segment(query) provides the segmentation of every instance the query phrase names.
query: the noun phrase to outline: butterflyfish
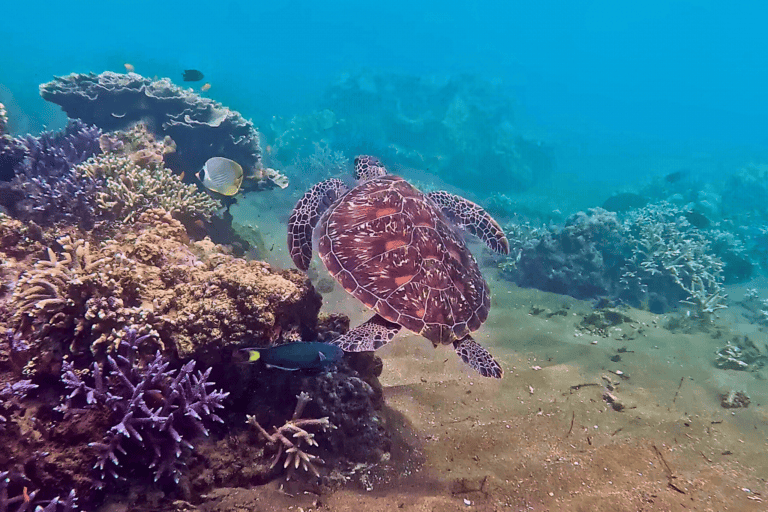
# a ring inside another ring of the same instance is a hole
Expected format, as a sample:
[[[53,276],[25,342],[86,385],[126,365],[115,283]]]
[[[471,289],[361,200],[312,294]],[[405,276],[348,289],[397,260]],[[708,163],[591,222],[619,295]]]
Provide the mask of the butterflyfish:
[[[232,196],[237,193],[242,183],[244,174],[241,166],[236,161],[221,157],[214,157],[207,160],[202,170],[196,174],[206,188],[223,195]]]

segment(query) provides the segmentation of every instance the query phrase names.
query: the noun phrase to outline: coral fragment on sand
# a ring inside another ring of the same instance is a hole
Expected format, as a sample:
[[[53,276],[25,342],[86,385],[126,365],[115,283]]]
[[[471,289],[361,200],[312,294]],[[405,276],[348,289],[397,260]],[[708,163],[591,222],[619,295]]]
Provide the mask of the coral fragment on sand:
[[[328,417],[317,419],[306,419],[301,417],[305,407],[311,399],[307,393],[303,392],[297,396],[297,402],[292,418],[279,428],[274,427],[270,435],[256,420],[254,416],[248,415],[247,422],[251,425],[270,443],[277,445],[278,450],[272,461],[271,467],[275,467],[285,453],[285,459],[282,466],[292,472],[300,467],[306,472],[310,472],[319,478],[319,472],[313,463],[322,463],[318,456],[305,452],[302,448],[302,442],[309,446],[318,446],[313,434],[306,430],[310,428],[318,428],[324,431],[332,427]]]

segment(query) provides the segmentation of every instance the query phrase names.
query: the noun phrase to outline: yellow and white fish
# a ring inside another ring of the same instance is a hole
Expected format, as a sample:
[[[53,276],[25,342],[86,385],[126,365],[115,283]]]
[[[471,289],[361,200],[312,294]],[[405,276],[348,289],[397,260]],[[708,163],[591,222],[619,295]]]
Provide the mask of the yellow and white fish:
[[[214,157],[207,160],[202,170],[196,174],[206,188],[223,195],[232,196],[237,193],[242,183],[244,174],[241,166],[236,161],[221,157]]]

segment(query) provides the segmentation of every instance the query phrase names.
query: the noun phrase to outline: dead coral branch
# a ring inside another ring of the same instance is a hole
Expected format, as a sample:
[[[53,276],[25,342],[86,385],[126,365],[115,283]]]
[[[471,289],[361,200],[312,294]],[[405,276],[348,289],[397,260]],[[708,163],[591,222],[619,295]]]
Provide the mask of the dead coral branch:
[[[303,441],[309,446],[318,446],[313,433],[308,432],[306,428],[320,428],[324,431],[331,427],[328,417],[317,419],[301,419],[300,417],[306,405],[311,399],[307,393],[302,392],[296,396],[298,400],[292,418],[281,427],[273,428],[273,434],[267,433],[256,420],[254,416],[248,415],[247,422],[256,428],[259,433],[270,443],[278,445],[278,451],[272,462],[271,467],[275,467],[285,452],[286,455],[283,467],[293,471],[301,466],[304,471],[311,471],[317,478],[320,474],[312,462],[323,463],[318,457],[302,450],[301,445]]]

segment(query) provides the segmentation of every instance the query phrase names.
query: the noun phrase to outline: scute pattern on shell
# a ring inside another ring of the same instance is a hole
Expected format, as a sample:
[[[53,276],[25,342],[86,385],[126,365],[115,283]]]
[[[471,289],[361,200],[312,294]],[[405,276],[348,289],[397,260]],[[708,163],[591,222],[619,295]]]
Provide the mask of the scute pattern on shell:
[[[320,229],[319,252],[325,265],[347,291],[385,318],[429,339],[435,344],[449,344],[475,330],[486,320],[490,306],[489,290],[475,260],[461,237],[431,200],[400,177],[387,175],[364,182],[348,193],[329,213]]]

